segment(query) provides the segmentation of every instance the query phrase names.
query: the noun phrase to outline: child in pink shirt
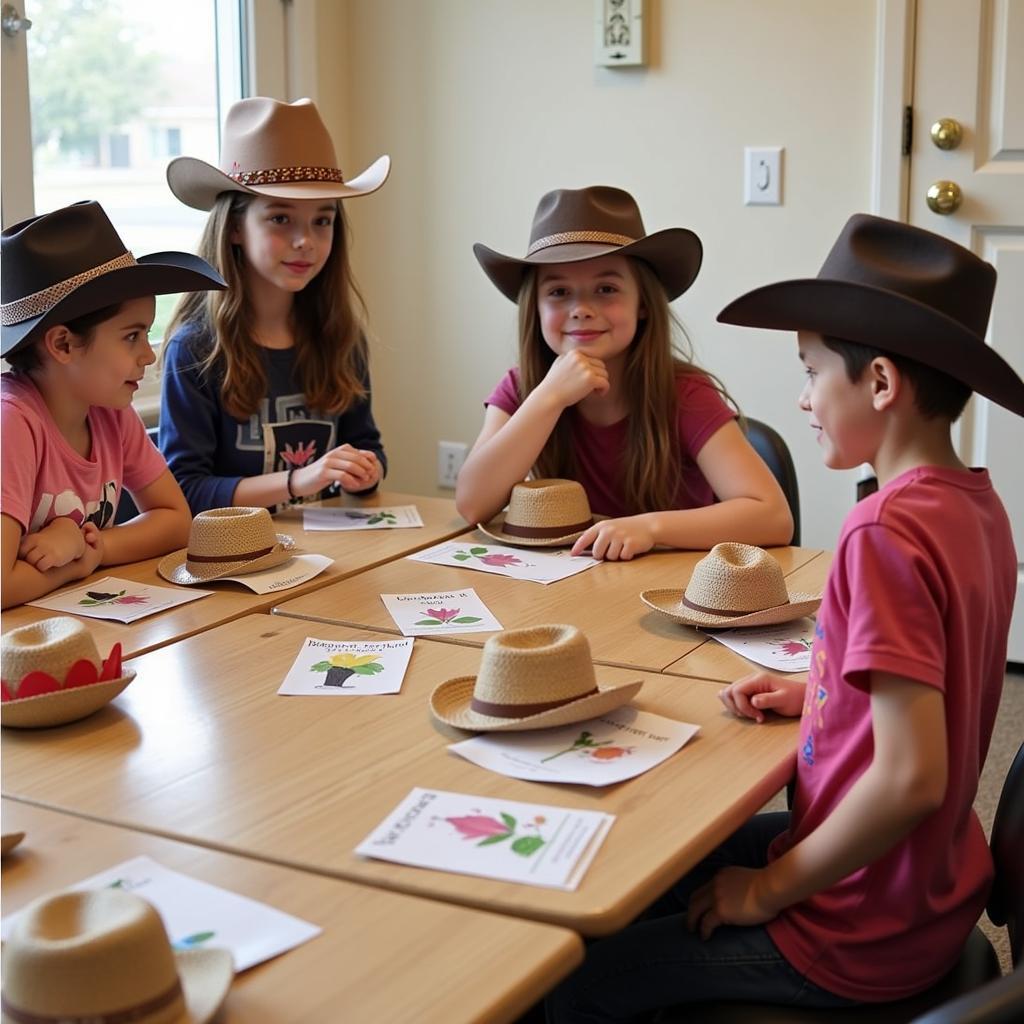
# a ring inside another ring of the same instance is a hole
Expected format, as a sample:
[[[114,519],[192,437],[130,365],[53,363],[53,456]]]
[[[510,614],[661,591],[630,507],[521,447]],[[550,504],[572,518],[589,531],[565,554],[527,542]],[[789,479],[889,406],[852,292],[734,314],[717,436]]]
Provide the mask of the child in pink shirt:
[[[171,551],[187,543],[190,517],[182,493],[130,404],[146,369],[155,358],[147,336],[155,314],[155,295],[224,287],[221,279],[204,261],[185,253],[165,252],[134,260],[97,202],[83,202],[17,224],[2,232],[2,353],[13,369],[2,376],[3,471],[0,492],[0,527],[2,531],[2,607],[35,599],[68,582],[83,578],[100,566],[140,560]],[[123,485],[130,491],[141,513],[129,523],[111,529]]]
[[[800,398],[828,466],[839,469],[872,463],[881,489],[854,508],[844,525],[820,610],[807,684],[760,671],[723,689],[720,696],[731,713],[761,723],[771,713],[802,717],[792,812],[756,816],[622,934],[591,947],[586,964],[550,997],[549,1019],[562,1022],[645,1021],[660,1007],[690,1002],[737,1000],[824,1008],[905,998],[933,986],[954,966],[986,902],[992,871],[989,848],[972,807],[999,703],[1016,581],[1016,557],[1008,518],[985,470],[966,468],[954,449],[950,431],[973,390],[1024,416],[1024,381],[984,341],[996,276],[993,267],[945,238],[896,222],[859,214],[850,220],[816,278],[782,282],[755,290],[730,304],[718,317],[723,322],[796,331],[808,379]]]

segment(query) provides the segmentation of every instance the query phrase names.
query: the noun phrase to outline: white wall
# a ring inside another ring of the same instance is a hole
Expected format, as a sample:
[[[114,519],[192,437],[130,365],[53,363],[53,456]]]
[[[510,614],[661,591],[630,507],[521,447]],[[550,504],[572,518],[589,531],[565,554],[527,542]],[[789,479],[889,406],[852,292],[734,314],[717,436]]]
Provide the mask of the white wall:
[[[848,214],[870,206],[876,0],[830,3],[808,0],[647,0],[649,61],[647,69],[600,69],[592,66],[593,0],[346,0],[317,6],[319,100],[339,141],[347,174],[355,174],[384,151],[394,158],[392,177],[379,194],[349,203],[356,270],[371,313],[375,408],[391,461],[389,487],[433,494],[437,440],[473,440],[482,420],[482,400],[514,358],[515,308],[490,285],[473,258],[470,245],[479,240],[508,253],[523,254],[536,201],[548,189],[613,183],[638,197],[648,231],[675,225],[692,227],[705,243],[705,265],[694,287],[675,304],[705,366],[719,374],[747,413],[772,423],[788,439],[801,484],[805,545],[832,546],[854,495],[855,472],[835,473],[822,467],[814,439],[795,403],[803,379],[793,337],[718,326],[714,315],[734,296],[769,279],[814,275]],[[785,146],[784,206],[748,209],[742,205],[742,151],[747,144]]]

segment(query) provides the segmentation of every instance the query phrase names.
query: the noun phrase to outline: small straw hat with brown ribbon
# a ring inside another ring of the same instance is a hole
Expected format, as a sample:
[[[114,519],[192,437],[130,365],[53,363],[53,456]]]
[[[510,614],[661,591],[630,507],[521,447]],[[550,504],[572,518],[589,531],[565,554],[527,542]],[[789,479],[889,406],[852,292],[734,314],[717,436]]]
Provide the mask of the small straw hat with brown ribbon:
[[[642,601],[656,611],[684,624],[707,628],[748,627],[785,623],[810,614],[820,606],[821,596],[788,591],[781,566],[769,553],[759,547],[731,542],[717,544],[696,565],[685,591],[674,589],[647,590],[640,594]]]
[[[161,918],[151,904],[135,894],[114,887],[88,891],[65,891],[40,898],[20,912],[3,947],[2,1024],[37,1024],[66,1021],[94,1024],[204,1024],[212,1019],[228,994],[233,976],[232,953],[220,948],[173,950]]]
[[[290,536],[275,533],[273,521],[267,509],[256,507],[231,507],[209,510],[198,514],[192,522],[188,547],[166,556],[158,565],[158,573],[168,581],[184,585],[210,582],[224,577],[255,572],[274,567],[288,561],[295,553],[294,541]]]
[[[41,728],[76,721],[102,708],[124,690],[135,677],[135,672],[121,669],[121,644],[116,644],[106,659],[101,660],[93,636],[80,620],[66,616],[57,616],[7,632],[0,643],[0,663],[2,667],[2,703],[0,707],[0,721],[4,727]]]
[[[346,182],[339,167],[332,140],[314,103],[306,97],[289,104],[268,97],[251,97],[234,103],[226,116],[221,142],[219,168],[194,157],[177,157],[168,164],[167,179],[172,193],[187,206],[210,211],[219,194],[232,191],[292,200],[348,198],[369,194],[383,185],[390,171],[390,157],[381,155],[369,168]]]
[[[496,540],[512,545],[544,547],[563,546],[572,543],[601,517],[592,516],[584,487],[576,481],[557,479],[527,480],[513,486],[507,510],[499,514],[486,524],[477,524],[481,531]]]
[[[544,625],[508,631],[491,636],[484,645],[478,675],[450,679],[436,687],[430,698],[431,711],[440,721],[461,729],[477,731],[516,731],[559,726],[595,718],[628,702],[639,691],[643,680],[618,685],[601,685],[596,679],[588,641],[579,629],[570,625]]]

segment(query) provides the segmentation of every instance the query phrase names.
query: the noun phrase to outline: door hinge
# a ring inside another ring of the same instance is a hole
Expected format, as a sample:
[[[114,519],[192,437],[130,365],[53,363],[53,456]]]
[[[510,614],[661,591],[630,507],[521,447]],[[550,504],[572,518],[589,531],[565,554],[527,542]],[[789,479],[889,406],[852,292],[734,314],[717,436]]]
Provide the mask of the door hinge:
[[[911,152],[913,133],[913,108],[909,105],[904,108],[902,131],[902,137],[901,152],[903,156],[909,156]]]

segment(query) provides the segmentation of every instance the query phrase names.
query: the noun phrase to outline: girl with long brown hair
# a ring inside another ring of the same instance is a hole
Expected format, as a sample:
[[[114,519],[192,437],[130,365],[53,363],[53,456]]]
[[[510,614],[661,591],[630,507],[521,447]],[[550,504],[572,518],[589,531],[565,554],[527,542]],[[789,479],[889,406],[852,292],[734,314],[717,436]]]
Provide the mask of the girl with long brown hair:
[[[695,233],[678,227],[646,235],[634,198],[620,189],[599,186],[547,193],[537,208],[526,258],[507,257],[479,244],[473,250],[494,285],[519,305],[519,367],[508,372],[487,400],[484,426],[460,474],[455,498],[461,515],[471,522],[485,522],[504,505],[513,486],[527,476],[576,478],[585,488],[592,512],[610,517],[587,529],[572,546],[575,555],[589,548],[598,559],[629,559],[658,545],[704,550],[724,540],[764,545],[789,543],[794,525],[782,489],[743,435],[721,384],[673,347],[673,317],[668,303],[692,285],[701,264],[702,246]]]

